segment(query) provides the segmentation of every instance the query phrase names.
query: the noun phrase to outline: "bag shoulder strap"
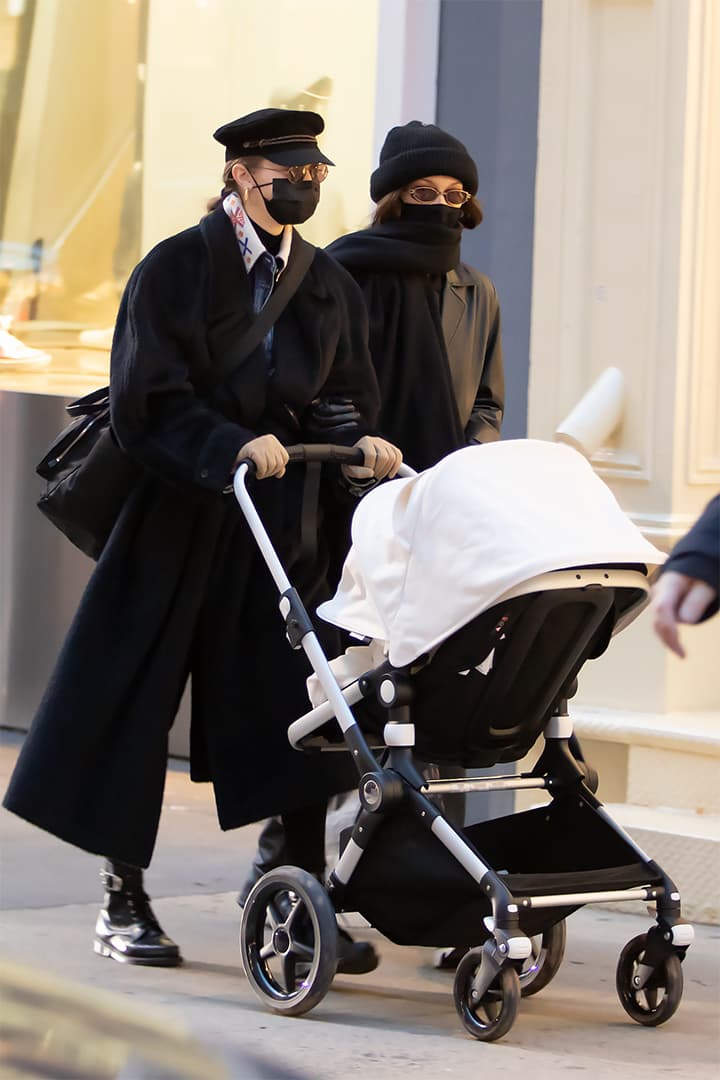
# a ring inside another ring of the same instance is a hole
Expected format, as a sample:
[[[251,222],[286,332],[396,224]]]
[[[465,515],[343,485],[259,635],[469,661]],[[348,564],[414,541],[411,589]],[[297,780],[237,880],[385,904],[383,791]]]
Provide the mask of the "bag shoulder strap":
[[[232,354],[232,362],[226,367],[221,363],[220,368],[223,378],[232,373],[262,342],[300,286],[314,259],[318,249],[294,233],[291,251],[287,266],[284,270],[266,303],[253,321],[247,333]]]
[[[98,389],[70,403],[66,407],[66,411],[73,417],[96,414],[109,406],[109,385]]]

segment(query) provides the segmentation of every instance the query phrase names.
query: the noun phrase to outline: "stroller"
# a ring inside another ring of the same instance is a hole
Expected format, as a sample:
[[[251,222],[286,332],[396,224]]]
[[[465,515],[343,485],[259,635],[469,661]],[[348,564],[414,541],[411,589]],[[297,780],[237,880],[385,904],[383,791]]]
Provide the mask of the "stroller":
[[[299,597],[284,573],[245,487],[246,464],[238,469],[233,487],[277,586],[289,644],[304,649],[316,674],[308,682],[313,709],[289,725],[290,744],[305,752],[350,752],[358,770],[360,809],[354,825],[341,836],[340,856],[325,885],[297,867],[274,868],[256,883],[244,906],[240,936],[242,963],[253,990],[270,1009],[290,1015],[304,1014],[323,1000],[336,968],[336,912],[357,912],[395,944],[463,949],[454,980],[454,1005],[467,1032],[480,1041],[498,1040],[512,1028],[521,999],[547,986],[562,962],[566,918],[585,904],[639,900],[655,905],[656,923],[625,946],[618,961],[615,987],[629,1017],[646,1027],[662,1024],[676,1012],[683,990],[682,962],[694,932],[681,918],[680,895],[667,874],[614,822],[597,798],[597,776],[583,758],[568,709],[583,663],[604,653],[612,638],[642,610],[648,600],[648,569],[665,558],[637,530],[584,459],[570,448],[526,439],[459,450],[419,476],[404,468],[401,478],[379,486],[360,502],[353,521],[353,543],[336,596],[318,608],[319,615],[364,641],[329,664]],[[547,794],[549,803],[456,830],[443,816],[443,799],[464,792],[532,789]],[[530,772],[479,779],[426,780],[413,759],[483,769],[523,759],[542,736],[543,746]],[[357,450],[334,447],[294,447],[290,459],[357,462]]]

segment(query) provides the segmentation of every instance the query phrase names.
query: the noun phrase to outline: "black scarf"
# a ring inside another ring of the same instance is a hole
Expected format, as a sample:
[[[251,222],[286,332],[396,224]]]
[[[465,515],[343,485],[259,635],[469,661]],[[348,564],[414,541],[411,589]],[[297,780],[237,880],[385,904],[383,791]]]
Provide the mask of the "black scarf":
[[[364,294],[370,318],[370,348],[381,391],[380,433],[401,448],[407,463],[416,469],[425,469],[465,443],[453,390],[441,320],[440,297],[436,285],[438,274],[443,276],[459,262],[461,225],[421,224],[400,220],[371,227],[336,240],[327,250],[354,276]]]
[[[350,271],[365,270],[388,273],[407,273],[444,274],[457,265],[460,258],[461,225],[421,224],[409,221],[398,220],[378,225],[341,237],[329,246],[328,251]]]

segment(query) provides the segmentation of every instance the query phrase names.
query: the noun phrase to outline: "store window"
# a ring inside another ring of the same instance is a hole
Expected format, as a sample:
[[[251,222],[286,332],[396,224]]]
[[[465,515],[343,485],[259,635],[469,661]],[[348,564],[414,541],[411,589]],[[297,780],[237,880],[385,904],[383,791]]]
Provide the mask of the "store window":
[[[337,166],[323,186],[320,210],[301,232],[314,243],[325,244],[341,233],[363,225],[368,213],[368,177],[371,172],[378,0],[274,0],[272,5],[224,0],[0,0],[0,313],[14,334],[29,344],[47,348],[72,342],[107,346],[121,291],[134,264],[158,240],[200,220],[208,199],[219,191],[224,155],[210,135],[219,124],[259,107],[309,108],[322,114],[327,125],[321,144]]]
[[[147,0],[131,4],[124,0],[5,0],[0,29],[2,48],[2,154],[0,210],[1,232],[2,311],[17,325],[30,322],[88,326],[104,325],[115,316],[119,291],[140,251],[140,212],[139,185],[142,139],[142,73]]]

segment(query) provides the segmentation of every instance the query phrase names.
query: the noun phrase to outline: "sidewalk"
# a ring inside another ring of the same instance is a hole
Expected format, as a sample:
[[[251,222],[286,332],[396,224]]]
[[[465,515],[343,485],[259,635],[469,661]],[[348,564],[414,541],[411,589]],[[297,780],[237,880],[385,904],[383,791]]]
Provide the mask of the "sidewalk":
[[[99,860],[66,845],[2,811],[0,817],[0,949],[3,957],[123,997],[146,1014],[165,1016],[207,1042],[265,1055],[311,1080],[328,1080],[372,1074],[374,1080],[411,1074],[475,1079],[483,1069],[490,1076],[548,1078],[581,1071],[591,1079],[662,1076],[717,1077],[720,1064],[719,1000],[720,978],[720,928],[700,925],[684,966],[685,992],[677,1015],[661,1028],[648,1030],[633,1023],[621,1008],[614,986],[616,960],[625,942],[649,926],[650,919],[587,908],[569,919],[566,961],[551,986],[522,1003],[516,1024],[505,1039],[489,1046],[472,1040],[462,1029],[452,1000],[452,975],[432,970],[429,950],[397,947],[369,931],[383,957],[379,969],[367,977],[338,977],[327,997],[306,1018],[290,1019],[266,1012],[248,987],[241,969],[237,941],[239,914],[234,898],[255,847],[257,827],[222,834],[217,826],[210,787],[191,784],[182,763],[170,770],[156,857],[146,880],[162,925],[182,946],[186,962],[179,970],[128,967],[97,957],[92,950],[93,927],[101,895],[97,874]],[[4,790],[22,737],[0,731],[0,790]]]

